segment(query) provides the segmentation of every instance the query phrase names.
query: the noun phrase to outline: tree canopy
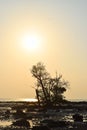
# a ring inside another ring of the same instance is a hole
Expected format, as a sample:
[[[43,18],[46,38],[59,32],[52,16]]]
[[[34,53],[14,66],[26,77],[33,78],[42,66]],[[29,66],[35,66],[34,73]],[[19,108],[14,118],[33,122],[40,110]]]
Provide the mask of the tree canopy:
[[[36,83],[36,87],[35,92],[36,90],[36,96],[38,100],[40,106],[41,104],[48,105],[55,105],[55,106],[64,101],[64,97],[65,98],[63,94],[67,89],[68,84],[69,86],[68,82],[62,79],[62,75],[59,75],[58,77],[57,72],[55,77],[51,77],[51,76],[47,71],[43,63],[39,62],[37,64],[32,66],[31,72],[33,77],[35,77],[37,82]]]

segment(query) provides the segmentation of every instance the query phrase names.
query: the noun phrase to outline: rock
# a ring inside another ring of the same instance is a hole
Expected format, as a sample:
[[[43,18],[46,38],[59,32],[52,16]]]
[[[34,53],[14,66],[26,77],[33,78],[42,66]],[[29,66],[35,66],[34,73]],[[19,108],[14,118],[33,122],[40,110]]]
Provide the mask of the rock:
[[[49,130],[51,129],[46,126],[35,126],[31,129],[34,130]]]
[[[24,127],[30,127],[30,123],[25,119],[20,119],[12,123],[13,126],[17,126]]]
[[[44,120],[40,122],[42,123],[40,124],[45,125],[51,128],[58,127],[67,127],[69,124],[65,121],[55,121],[51,119],[46,119],[48,120]]]
[[[8,110],[6,110],[5,114],[9,115],[10,113],[10,111]]]
[[[73,120],[76,122],[83,122],[83,116],[79,114],[74,114],[73,116]]]
[[[17,119],[22,118],[26,118],[26,114],[20,109],[16,110],[16,113],[13,113],[14,118]]]
[[[60,128],[64,127],[67,127],[69,125],[68,122],[64,121],[57,121],[57,127],[62,127]]]

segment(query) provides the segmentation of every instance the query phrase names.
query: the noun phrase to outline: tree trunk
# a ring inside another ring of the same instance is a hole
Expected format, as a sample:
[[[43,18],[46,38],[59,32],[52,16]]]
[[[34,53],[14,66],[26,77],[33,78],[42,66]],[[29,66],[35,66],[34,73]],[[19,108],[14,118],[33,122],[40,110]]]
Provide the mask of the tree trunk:
[[[48,99],[46,94],[45,89],[43,85],[42,80],[40,80],[40,82],[44,95],[46,101],[46,105],[48,103]]]
[[[38,95],[38,90],[36,88],[36,94],[38,101],[39,108],[41,105],[40,104],[39,93]]]

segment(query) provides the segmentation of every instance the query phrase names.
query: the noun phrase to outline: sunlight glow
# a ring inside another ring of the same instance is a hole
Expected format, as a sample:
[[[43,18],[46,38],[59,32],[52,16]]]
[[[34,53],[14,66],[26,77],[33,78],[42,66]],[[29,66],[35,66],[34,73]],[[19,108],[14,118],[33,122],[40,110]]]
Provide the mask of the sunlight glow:
[[[22,48],[25,49],[26,52],[27,50],[33,52],[31,51],[36,51],[40,50],[42,42],[43,41],[41,36],[40,35],[32,34],[27,34],[23,36],[22,39]]]

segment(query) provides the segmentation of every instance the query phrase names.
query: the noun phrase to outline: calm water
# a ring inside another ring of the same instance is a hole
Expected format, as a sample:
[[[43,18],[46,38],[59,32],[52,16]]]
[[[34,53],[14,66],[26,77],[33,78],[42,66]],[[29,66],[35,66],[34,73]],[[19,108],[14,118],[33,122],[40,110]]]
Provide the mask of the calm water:
[[[16,98],[18,99],[12,98],[0,98],[1,103],[2,102],[6,101],[4,102],[9,101],[21,101],[32,102],[36,102],[38,100],[34,98]]]

